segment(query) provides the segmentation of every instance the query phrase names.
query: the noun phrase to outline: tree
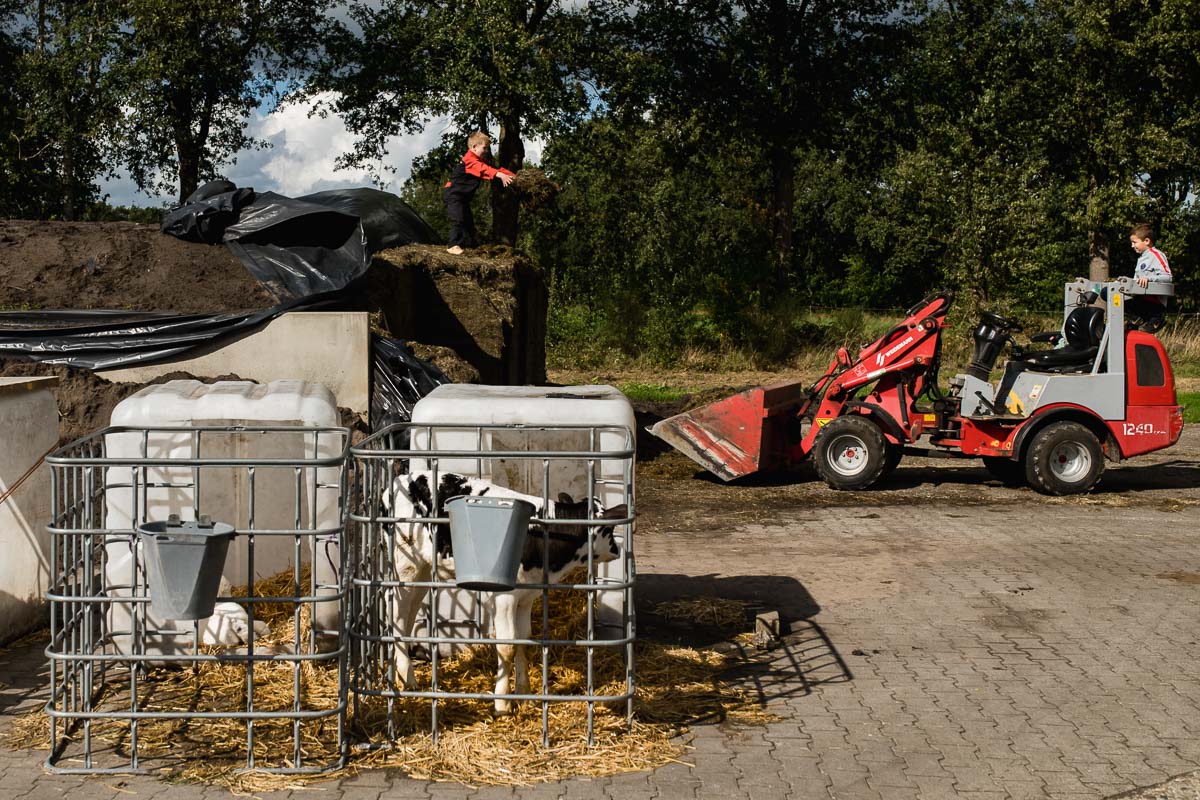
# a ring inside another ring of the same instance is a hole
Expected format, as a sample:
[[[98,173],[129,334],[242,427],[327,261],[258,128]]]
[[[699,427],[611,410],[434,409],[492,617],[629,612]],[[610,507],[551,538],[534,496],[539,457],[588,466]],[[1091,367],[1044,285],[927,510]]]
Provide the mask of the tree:
[[[585,29],[582,15],[557,0],[483,0],[467,5],[452,1],[385,0],[381,3],[356,0],[349,8],[354,25],[344,25],[328,39],[325,62],[308,84],[307,94],[335,93],[325,108],[343,115],[349,128],[360,137],[353,151],[340,159],[343,166],[364,166],[386,154],[386,140],[400,130],[416,133],[431,117],[449,115],[464,152],[466,132],[497,124],[499,165],[518,172],[525,161],[524,138],[555,132],[587,110],[589,102],[578,57]],[[503,242],[514,244],[519,231],[518,200],[514,191],[492,192],[493,233]]]
[[[66,2],[59,0],[38,0],[27,3],[8,3],[10,30],[16,31],[0,41],[0,58],[4,58],[6,75],[10,76],[0,93],[5,95],[6,120],[0,124],[7,129],[2,157],[8,166],[4,190],[8,212],[26,216],[74,219],[99,195],[94,179],[112,165],[104,154],[104,144],[117,113],[117,99],[112,80],[111,63],[118,21],[111,1]]]
[[[1131,221],[1150,219],[1168,228],[1192,201],[1200,181],[1200,9],[1191,0],[1170,0],[1149,4],[1134,0],[1042,0],[1047,30],[1056,38],[1052,64],[1059,81],[1052,112],[1061,125],[1051,140],[1056,168],[1074,187],[1079,209],[1076,218],[1087,234],[1092,277],[1107,278],[1113,261],[1112,240],[1123,241]]]
[[[602,6],[603,27],[624,46],[606,60],[606,76],[614,86],[604,97],[627,116],[646,112],[666,126],[678,115],[697,115],[711,135],[758,150],[768,182],[765,198],[779,284],[793,265],[796,155],[805,148],[828,147],[856,96],[866,90],[877,67],[890,54],[896,26],[886,16],[893,5],[885,0],[707,0],[687,4],[666,0],[641,0],[631,6],[614,2]]]
[[[241,149],[266,145],[248,135],[246,124],[253,112],[271,100],[279,86],[296,79],[311,52],[317,49],[330,0],[194,0],[186,4],[163,3],[158,0],[122,0],[126,30],[119,61],[128,130],[121,144],[130,173],[140,189],[148,191],[178,191],[181,202]]]

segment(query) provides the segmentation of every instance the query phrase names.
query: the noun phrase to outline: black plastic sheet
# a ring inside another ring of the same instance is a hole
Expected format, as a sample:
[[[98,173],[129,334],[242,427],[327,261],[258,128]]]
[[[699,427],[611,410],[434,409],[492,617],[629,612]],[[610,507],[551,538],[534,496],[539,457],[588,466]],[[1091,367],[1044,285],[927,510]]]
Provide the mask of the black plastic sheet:
[[[238,219],[241,209],[255,199],[254,189],[238,189],[231,181],[217,180],[205,184],[190,195],[182,205],[167,212],[161,224],[160,231],[187,241],[212,244],[222,243],[226,227]]]
[[[366,236],[368,251],[373,254],[383,250],[408,244],[441,244],[443,239],[410,206],[394,194],[371,188],[354,188],[325,191],[296,198],[301,201],[325,206],[359,218]]]
[[[281,301],[342,289],[366,272],[372,252],[409,243],[438,243],[439,237],[417,213],[397,196],[370,188],[334,190],[291,198],[271,192],[256,193],[251,189],[238,189],[229,181],[213,181],[199,188],[183,204],[167,213],[160,230],[189,242],[225,243],[253,276]]]
[[[373,431],[378,431],[392,424],[410,421],[413,407],[418,400],[426,395],[439,385],[450,382],[449,378],[436,367],[416,357],[405,341],[374,335],[371,342],[372,362],[372,390],[370,414],[370,424]]]
[[[0,358],[21,358],[48,364],[99,370],[146,364],[169,359],[204,348],[214,348],[253,331],[283,313],[291,311],[335,310],[346,307],[342,291],[296,299],[261,311],[208,314],[172,314],[137,312],[56,311],[0,313]]]

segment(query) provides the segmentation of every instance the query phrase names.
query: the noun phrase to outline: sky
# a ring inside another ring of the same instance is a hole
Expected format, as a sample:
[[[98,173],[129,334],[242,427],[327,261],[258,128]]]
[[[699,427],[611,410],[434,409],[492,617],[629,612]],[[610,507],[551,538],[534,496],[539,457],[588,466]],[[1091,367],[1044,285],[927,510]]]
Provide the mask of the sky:
[[[374,185],[366,170],[334,170],[334,163],[338,156],[351,150],[354,139],[339,116],[308,117],[312,104],[295,104],[271,113],[264,110],[257,111],[247,125],[249,136],[270,142],[272,147],[261,150],[243,150],[235,156],[236,162],[223,167],[223,176],[238,186],[296,196],[323,190]],[[388,141],[384,165],[396,168],[385,189],[397,193],[410,174],[412,159],[427,152],[438,144],[449,123],[446,117],[430,119],[419,134],[394,137]],[[102,193],[107,193],[110,205],[158,206],[175,204],[175,196],[151,196],[138,192],[134,183],[126,174],[101,183]],[[539,162],[543,143],[526,141],[526,161]]]

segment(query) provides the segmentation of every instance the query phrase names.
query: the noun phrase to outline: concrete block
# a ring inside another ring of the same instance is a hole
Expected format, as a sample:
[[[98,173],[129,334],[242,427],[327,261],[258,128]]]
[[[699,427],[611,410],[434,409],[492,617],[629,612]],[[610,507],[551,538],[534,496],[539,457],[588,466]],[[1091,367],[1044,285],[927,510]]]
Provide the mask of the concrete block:
[[[364,415],[369,412],[371,356],[368,313],[364,312],[296,312],[282,315],[255,332],[219,347],[206,349],[187,357],[148,365],[101,371],[96,374],[110,381],[142,383],[164,374],[182,371],[200,377],[214,377],[230,374],[261,383],[277,380],[294,379],[320,383],[332,391],[339,406]]]
[[[50,538],[45,528],[50,521],[51,489],[50,470],[41,460],[58,442],[59,414],[52,390],[57,378],[0,378],[0,496],[0,546],[4,555],[0,560],[0,645],[42,625],[45,619],[45,592],[51,577]]]

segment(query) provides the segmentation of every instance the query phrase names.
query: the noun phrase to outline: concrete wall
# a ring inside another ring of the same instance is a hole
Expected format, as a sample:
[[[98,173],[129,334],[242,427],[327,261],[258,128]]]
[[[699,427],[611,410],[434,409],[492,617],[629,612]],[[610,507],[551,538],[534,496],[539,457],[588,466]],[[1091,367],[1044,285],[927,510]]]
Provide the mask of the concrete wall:
[[[143,382],[170,372],[183,371],[199,377],[213,377],[234,373],[244,379],[262,382],[283,379],[299,379],[323,384],[333,392],[337,405],[364,414],[369,413],[370,393],[370,347],[368,314],[364,312],[296,312],[282,315],[257,332],[221,347],[190,357],[143,366],[98,372],[105,379],[116,382]]]
[[[0,497],[8,496],[0,505],[0,645],[46,623],[44,595],[50,578],[50,542],[46,527],[50,520],[51,489],[49,468],[43,463],[18,486],[18,481],[57,443],[59,419],[55,398],[50,390],[57,378],[0,378],[0,491]]]

